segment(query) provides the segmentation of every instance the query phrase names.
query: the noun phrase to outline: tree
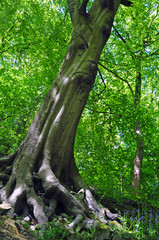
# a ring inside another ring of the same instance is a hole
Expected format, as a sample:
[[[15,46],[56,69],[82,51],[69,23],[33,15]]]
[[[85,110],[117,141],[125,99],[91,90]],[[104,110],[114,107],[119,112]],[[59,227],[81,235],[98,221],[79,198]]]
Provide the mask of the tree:
[[[73,224],[91,211],[99,218],[106,214],[97,204],[88,188],[79,173],[75,164],[74,155],[74,142],[76,131],[80,117],[90,92],[94,83],[97,72],[99,58],[105,44],[109,38],[114,18],[118,8],[120,1],[93,0],[93,1],[83,0],[81,4],[79,0],[68,0],[68,6],[73,28],[72,37],[65,57],[57,77],[48,93],[44,99],[30,127],[26,137],[16,152],[10,156],[4,157],[0,159],[0,165],[6,166],[7,169],[10,165],[9,179],[0,191],[0,198],[2,202],[9,202],[12,207],[12,212],[21,213],[31,211],[39,224],[45,223],[48,218],[46,214],[46,205],[50,217],[55,213],[57,204],[61,204],[63,209],[69,214],[74,216],[75,220]],[[83,188],[84,194],[85,204],[77,200],[70,191],[77,192]],[[120,2],[125,5],[131,5],[131,2],[125,0]],[[2,175],[0,179],[6,179],[7,176]],[[23,201],[23,209],[20,208]]]
[[[155,80],[155,75],[151,75],[151,68],[155,71],[155,66],[157,62],[158,53],[158,49],[156,43],[158,40],[158,32],[156,26],[158,14],[158,5],[156,1],[150,1],[144,2],[140,3],[134,3],[135,10],[129,13],[130,24],[122,23],[119,25],[113,27],[116,36],[119,38],[122,45],[123,52],[119,55],[116,50],[112,54],[116,55],[114,58],[115,64],[118,68],[115,67],[110,69],[108,62],[107,63],[108,67],[106,67],[107,70],[126,85],[131,93],[130,98],[132,102],[133,109],[130,108],[133,114],[133,119],[130,112],[129,113],[130,117],[132,118],[130,128],[134,129],[136,145],[136,151],[134,159],[133,171],[132,178],[132,186],[135,191],[139,191],[141,186],[141,177],[143,156],[146,152],[146,149],[144,149],[144,143],[145,139],[149,137],[147,133],[141,133],[146,130],[144,129],[144,125],[146,122],[143,125],[142,112],[147,108],[147,112],[149,111],[150,107],[148,107],[146,103],[144,107],[144,97],[145,91],[152,92],[149,88],[148,83],[152,85]],[[119,53],[120,52],[120,48],[116,42],[116,47]],[[122,71],[120,71],[120,66],[122,67]],[[127,100],[127,105],[130,104]],[[127,74],[128,78],[125,78]],[[119,30],[118,32],[117,27]]]
[[[99,114],[110,115],[111,121],[111,126],[113,133],[112,150],[98,151],[102,152],[104,158],[105,152],[111,151],[109,162],[115,168],[112,170],[118,169],[118,173],[121,172],[122,186],[126,193],[131,192],[131,181],[132,181],[134,189],[139,190],[141,184],[142,193],[146,195],[148,179],[147,174],[151,174],[156,180],[156,184],[149,184],[149,191],[152,191],[153,186],[157,184],[156,178],[157,172],[153,171],[157,162],[157,156],[153,153],[152,145],[155,146],[157,142],[155,140],[157,135],[153,130],[154,125],[158,132],[156,115],[157,113],[157,97],[152,97],[156,107],[151,105],[151,95],[155,85],[155,93],[157,90],[157,82],[156,70],[158,54],[158,49],[157,45],[158,39],[157,20],[158,14],[157,1],[143,1],[141,2],[134,2],[133,9],[127,8],[126,11],[122,11],[122,8],[114,23],[112,34],[100,58],[100,62],[99,67],[103,77],[103,82],[105,79],[105,91],[101,92],[100,96],[96,97],[94,103],[90,108],[94,111],[95,107],[99,110],[97,119],[101,118]],[[143,154],[144,152],[144,162],[142,182],[141,181],[141,170]],[[118,176],[116,184],[119,188],[120,176]],[[108,120],[104,131],[108,128]],[[143,149],[143,138],[145,142],[145,146]],[[153,159],[147,156],[153,154]],[[107,168],[108,166],[107,159],[105,161]],[[115,179],[115,174],[113,173],[112,178]],[[118,16],[123,16],[120,20]],[[109,99],[109,104],[105,99]],[[109,108],[112,109],[109,114]],[[147,143],[151,141],[151,145]],[[133,174],[133,182],[132,179],[132,172]],[[151,165],[152,161],[154,166]]]

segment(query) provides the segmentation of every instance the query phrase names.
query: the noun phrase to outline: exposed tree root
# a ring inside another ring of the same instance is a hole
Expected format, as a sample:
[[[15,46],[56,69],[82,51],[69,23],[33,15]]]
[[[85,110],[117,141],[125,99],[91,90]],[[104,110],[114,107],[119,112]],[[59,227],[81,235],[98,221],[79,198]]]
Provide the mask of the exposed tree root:
[[[6,165],[8,165],[6,166],[11,165],[15,158],[17,154],[18,149],[16,152],[10,155],[6,156],[0,158],[0,166]]]
[[[76,169],[74,167],[74,174],[71,175],[71,184],[66,183],[64,186],[55,175],[52,170],[50,165],[45,162],[42,163],[37,173],[32,171],[33,166],[29,165],[26,169],[22,169],[17,163],[13,167],[11,175],[8,181],[0,190],[0,201],[5,202],[11,204],[12,207],[10,211],[12,215],[15,213],[19,215],[26,216],[31,214],[35,220],[39,225],[43,225],[47,223],[47,221],[53,219],[57,215],[64,213],[74,217],[73,222],[67,227],[73,229],[81,222],[87,217],[91,218],[93,216],[101,221],[105,223],[109,220],[113,220],[117,218],[117,214],[111,214],[109,210],[99,207],[92,194],[82,179],[80,175],[76,173]],[[12,161],[5,157],[7,163],[11,164]],[[83,188],[76,192],[76,190],[83,185]],[[4,178],[0,174],[0,179],[4,180]],[[4,163],[4,159],[0,161]],[[13,161],[13,154],[12,157]]]

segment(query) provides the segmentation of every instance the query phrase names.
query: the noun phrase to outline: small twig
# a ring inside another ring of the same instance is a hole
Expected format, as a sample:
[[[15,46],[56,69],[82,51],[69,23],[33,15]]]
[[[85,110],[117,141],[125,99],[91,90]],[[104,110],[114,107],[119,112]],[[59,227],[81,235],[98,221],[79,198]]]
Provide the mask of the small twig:
[[[106,89],[106,85],[102,75],[99,68],[98,67],[98,71],[102,81]]]
[[[103,67],[105,69],[110,72],[118,78],[123,81],[126,82],[131,92],[133,97],[134,97],[134,93],[133,90],[131,86],[127,80],[121,77],[116,73],[104,66],[103,64],[99,63],[99,65]]]
[[[121,118],[123,116],[120,114],[121,115],[117,114],[111,112],[113,111],[99,111],[92,109],[90,109],[90,108],[86,106],[85,108],[86,108],[91,111],[97,113],[101,114],[100,113],[104,114],[108,114],[116,116]]]
[[[103,77],[98,67],[98,71],[101,78],[103,85],[104,83],[104,88],[98,95],[98,97],[105,91],[106,87],[106,85]]]
[[[115,31],[117,36],[122,40],[124,44],[126,44],[126,47],[130,53],[133,60],[137,59],[136,58],[135,54],[132,52],[126,43],[126,40],[124,39],[115,27],[113,24],[113,28]]]
[[[153,22],[158,15],[159,10],[159,6],[157,6],[157,8],[156,15],[152,18],[152,22],[151,20],[149,27],[147,28],[150,29]]]
[[[65,13],[64,17],[62,21],[57,27],[60,27],[65,21],[68,11],[68,8]]]
[[[115,31],[117,36],[119,36],[122,41],[126,44],[126,41],[121,35],[115,27],[113,24],[113,28]]]

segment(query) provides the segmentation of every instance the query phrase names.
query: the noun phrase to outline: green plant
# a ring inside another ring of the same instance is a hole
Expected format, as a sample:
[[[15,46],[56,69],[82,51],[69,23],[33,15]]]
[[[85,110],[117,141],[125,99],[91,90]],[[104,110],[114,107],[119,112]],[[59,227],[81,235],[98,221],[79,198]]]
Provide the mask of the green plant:
[[[47,228],[43,231],[41,232],[40,230],[36,230],[35,233],[37,237],[41,240],[52,240],[57,239],[55,240],[60,239],[66,239],[66,237],[70,235],[70,232],[66,229],[65,224],[66,223],[59,223],[57,219],[54,220],[48,224]]]
[[[133,209],[135,210],[130,213],[129,211],[124,211],[123,224],[125,231],[130,231],[134,233],[135,237],[137,237],[140,239],[146,239],[147,236],[149,238],[147,239],[157,240],[159,239],[159,235],[158,231],[159,227],[159,212],[152,209],[153,208],[148,208],[148,206],[143,204],[142,209]]]
[[[87,239],[91,240],[95,240],[96,238],[97,233],[96,230],[92,230],[91,232],[86,231],[82,231],[78,233],[77,234],[77,238],[84,240],[89,240]]]

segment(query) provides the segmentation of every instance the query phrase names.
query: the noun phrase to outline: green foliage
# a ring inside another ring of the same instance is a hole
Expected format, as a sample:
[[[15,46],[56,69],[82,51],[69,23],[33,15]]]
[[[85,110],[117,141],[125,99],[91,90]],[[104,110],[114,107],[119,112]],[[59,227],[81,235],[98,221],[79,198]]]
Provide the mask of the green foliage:
[[[98,190],[109,196],[113,196],[119,199],[123,197],[132,198],[131,194],[132,190],[131,186],[132,182],[133,160],[136,152],[136,138],[134,132],[136,118],[140,123],[144,140],[144,156],[142,168],[142,177],[140,197],[158,206],[159,192],[159,177],[158,173],[159,165],[158,159],[159,153],[158,143],[159,139],[158,116],[159,112],[158,109],[158,72],[157,68],[158,62],[158,32],[157,28],[158,16],[157,1],[153,1],[145,1],[139,2],[133,1],[133,7],[129,8],[121,7],[117,14],[111,36],[103,51],[100,60],[99,68],[100,72],[97,76],[96,82],[91,93],[81,120],[78,129],[75,148],[77,164],[82,175],[88,184],[95,186]],[[136,77],[139,70],[141,73],[142,83],[140,105],[134,109],[134,97],[136,85]]]
[[[38,238],[38,239],[42,240],[46,240],[61,239],[66,239],[66,237],[70,235],[69,231],[62,225],[57,224],[56,220],[51,222],[50,222],[47,228],[48,229],[45,229],[42,233],[42,234],[38,230],[37,229],[36,234]],[[39,232],[40,234],[41,235],[43,236],[40,236],[39,237]]]
[[[145,240],[147,239],[158,240],[159,217],[158,212],[154,212],[150,207],[149,209],[144,203],[142,209],[135,209],[131,212],[127,210],[124,211],[124,215],[122,217],[122,224],[121,228],[117,227],[110,222],[110,224],[105,225],[101,223],[95,228],[88,230],[82,230],[78,231],[78,227],[74,232],[67,228],[68,224],[72,221],[72,219],[68,219],[64,221],[60,221],[60,222],[56,219],[49,223],[48,227],[44,231],[38,230],[35,231],[35,235],[41,240],[64,239],[69,239],[72,234],[74,238],[78,239],[87,240],[87,239],[92,240],[98,239],[100,235],[103,231],[110,237],[116,234],[124,239],[138,239]]]
[[[125,229],[126,230],[133,231],[136,237],[137,237],[140,239],[147,239],[147,237],[148,235],[148,238],[154,240],[158,240],[159,236],[158,230],[159,228],[159,211],[158,213],[155,209],[149,208],[145,205],[143,204],[141,209],[134,210],[131,214],[131,217],[129,211],[124,211],[123,221],[122,223]]]
[[[134,132],[135,120],[139,118],[144,139],[144,155],[142,171],[141,191],[137,199],[143,199],[159,207],[159,163],[158,159],[159,151],[158,144],[159,140],[158,97],[159,86],[158,81],[158,16],[157,1],[143,0],[145,1],[133,1],[133,8],[128,8],[121,6],[116,17],[111,36],[100,58],[99,70],[96,80],[80,122],[76,136],[75,151],[76,162],[80,172],[88,184],[95,187],[104,194],[120,199],[124,197],[131,198],[131,189],[133,165],[133,161],[136,149],[136,140]],[[61,63],[65,54],[67,46],[71,36],[71,26],[66,1],[51,1],[47,0],[21,1],[4,0],[0,2],[0,17],[1,21],[0,32],[0,144],[0,156],[13,153],[23,140],[37,110],[41,102],[57,75]],[[134,97],[136,73],[141,70],[142,82],[140,106],[134,110]]]
[[[99,229],[96,228],[89,231],[84,230],[79,232],[78,230],[78,226],[75,232],[71,232],[71,229],[68,229],[68,222],[69,224],[72,220],[71,218],[66,221],[60,221],[60,222],[56,219],[49,223],[49,224],[45,230],[44,231],[38,230],[35,231],[35,235],[39,238],[38,239],[42,240],[65,239],[70,239],[68,238],[72,235],[77,239],[87,240],[89,239],[91,240],[96,239],[95,237]]]
[[[124,210],[121,219],[122,225],[119,227],[110,222],[106,224],[100,223],[96,227],[91,225],[87,230],[81,229],[81,225],[73,230],[68,228],[69,225],[72,221],[72,217],[66,218],[65,216],[64,218],[60,216],[49,222],[47,226],[43,228],[37,226],[35,231],[33,232],[36,237],[40,240],[67,239],[71,238],[71,236],[77,239],[87,240],[92,240],[99,239],[100,234],[104,233],[109,236],[113,237],[115,234],[123,239],[137,239],[144,240],[148,239],[153,240],[158,240],[159,236],[158,230],[159,228],[159,213],[156,209],[149,206],[143,202],[139,208],[134,208],[130,207],[130,209]],[[20,224],[22,224],[24,228],[30,231],[31,221],[26,222],[15,213],[12,217],[8,211],[7,215],[1,216],[1,225],[8,218],[12,218]],[[89,225],[89,219],[87,219],[88,223]]]
[[[70,36],[71,28],[68,14],[64,17],[67,7],[66,3],[64,0],[61,7],[58,1],[54,1],[54,4],[48,1],[9,1],[5,0],[0,3],[0,15],[1,19],[0,34],[0,84],[1,88],[0,95],[0,99],[1,103],[0,108],[0,128],[1,132],[0,137],[0,156],[12,153],[16,150],[24,138],[26,133],[41,102],[56,77],[61,63],[65,53]]]

